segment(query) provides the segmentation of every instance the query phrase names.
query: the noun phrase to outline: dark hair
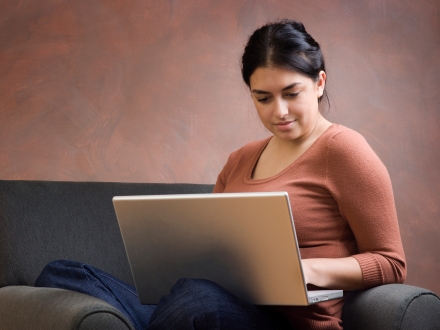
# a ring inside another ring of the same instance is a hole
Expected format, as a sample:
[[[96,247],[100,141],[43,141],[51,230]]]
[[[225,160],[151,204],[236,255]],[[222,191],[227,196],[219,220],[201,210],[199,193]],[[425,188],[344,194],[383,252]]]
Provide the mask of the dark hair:
[[[319,45],[306,31],[302,23],[291,20],[282,20],[277,22],[269,23],[256,30],[250,37],[244,50],[241,61],[241,70],[244,81],[250,88],[250,77],[258,67],[275,67],[289,69],[305,75],[314,80],[318,79],[320,71],[325,71],[325,65],[323,56]],[[323,95],[328,100],[326,90],[319,99],[320,102]]]

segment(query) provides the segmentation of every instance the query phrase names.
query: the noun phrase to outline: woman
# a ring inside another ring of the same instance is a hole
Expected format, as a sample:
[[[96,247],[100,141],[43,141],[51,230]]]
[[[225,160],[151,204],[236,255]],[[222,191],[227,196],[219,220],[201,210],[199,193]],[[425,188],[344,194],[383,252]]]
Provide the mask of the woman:
[[[217,181],[214,192],[255,191],[287,191],[290,197],[307,283],[315,287],[349,290],[363,289],[387,283],[403,282],[406,274],[404,255],[399,232],[390,179],[384,166],[361,136],[357,133],[340,125],[332,124],[320,114],[319,105],[325,94],[326,71],[319,45],[306,31],[301,23],[290,21],[282,21],[259,28],[249,39],[242,58],[242,76],[249,88],[258,114],[263,124],[274,135],[267,139],[251,143],[232,154]],[[284,308],[283,312],[288,315],[292,324],[300,329],[340,329],[343,300],[338,300],[307,307]]]
[[[404,255],[399,232],[391,184],[386,168],[359,134],[343,126],[331,123],[322,116],[319,110],[320,102],[325,96],[326,70],[319,45],[306,31],[301,23],[285,20],[266,25],[255,31],[249,39],[242,57],[242,76],[248,86],[258,114],[263,124],[272,134],[269,138],[251,143],[232,153],[219,176],[214,189],[214,193],[252,191],[285,191],[289,193],[307,283],[312,289],[321,288],[351,290],[363,289],[387,283],[403,282],[406,274]],[[94,294],[86,290],[82,291],[110,301],[129,316],[138,329],[289,329],[342,329],[341,315],[343,299],[319,303],[311,306],[270,308],[256,307],[242,302],[214,283],[201,280],[181,280],[173,287],[170,295],[163,298],[157,307],[138,305],[134,294],[126,294],[116,279],[89,266],[71,264],[66,267],[80,268],[82,273],[86,273],[88,284],[98,288],[104,282],[103,293]],[[44,286],[56,286],[49,267],[37,282]],[[58,264],[54,268],[67,266]]]

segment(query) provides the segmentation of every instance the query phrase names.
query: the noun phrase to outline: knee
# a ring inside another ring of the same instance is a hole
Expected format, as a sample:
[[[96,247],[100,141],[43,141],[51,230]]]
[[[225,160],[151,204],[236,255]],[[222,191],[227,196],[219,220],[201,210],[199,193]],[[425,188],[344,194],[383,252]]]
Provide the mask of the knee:
[[[237,298],[219,285],[211,281],[202,279],[179,279],[171,290],[171,297],[174,297],[189,308],[193,306],[199,310],[203,310],[212,309],[216,310],[223,305],[227,305],[237,300]],[[188,304],[189,301],[193,304]]]
[[[231,294],[220,286],[208,280],[194,279],[180,279],[172,288],[170,295],[163,297],[159,303],[152,317],[152,324],[151,329],[155,329],[153,325],[159,325],[158,328],[169,328],[192,329],[196,325],[202,324],[207,325],[214,329],[221,323],[223,318],[229,314],[229,309],[234,308],[236,298]]]
[[[58,283],[59,279],[62,279],[66,277],[71,276],[72,272],[82,268],[82,264],[74,261],[66,260],[56,260],[47,264],[39,275],[35,282],[35,286],[44,287],[58,287]]]
[[[188,294],[205,296],[209,296],[218,292],[220,293],[224,291],[227,292],[227,291],[217,284],[211,281],[203,279],[198,279],[182,278],[177,281],[175,285],[171,289],[171,294]]]

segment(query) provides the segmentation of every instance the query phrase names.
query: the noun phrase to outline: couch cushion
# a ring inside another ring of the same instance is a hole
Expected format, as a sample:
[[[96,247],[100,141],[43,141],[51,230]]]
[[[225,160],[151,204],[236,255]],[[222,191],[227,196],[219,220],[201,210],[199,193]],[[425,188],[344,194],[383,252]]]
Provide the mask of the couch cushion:
[[[37,276],[48,262],[58,259],[68,259],[87,263],[102,269],[128,283],[133,283],[112,203],[112,196],[121,195],[174,194],[187,193],[210,193],[214,185],[186,184],[117,183],[107,182],[69,182],[0,180],[0,287],[8,285],[33,285]]]
[[[134,330],[128,319],[118,310],[101,300],[87,295],[71,291],[52,288],[38,288],[23,286],[9,286],[0,288],[0,329],[64,330],[94,330],[98,329],[115,330]]]

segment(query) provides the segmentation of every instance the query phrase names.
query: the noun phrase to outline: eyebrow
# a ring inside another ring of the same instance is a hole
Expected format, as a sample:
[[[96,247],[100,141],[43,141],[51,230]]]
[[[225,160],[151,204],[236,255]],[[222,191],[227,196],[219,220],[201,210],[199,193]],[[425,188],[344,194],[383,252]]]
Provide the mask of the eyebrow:
[[[290,89],[296,86],[297,85],[301,84],[300,82],[297,82],[293,83],[283,88],[282,91],[285,91]],[[270,94],[269,92],[261,90],[255,89],[254,90],[253,88],[252,93],[257,94]]]

